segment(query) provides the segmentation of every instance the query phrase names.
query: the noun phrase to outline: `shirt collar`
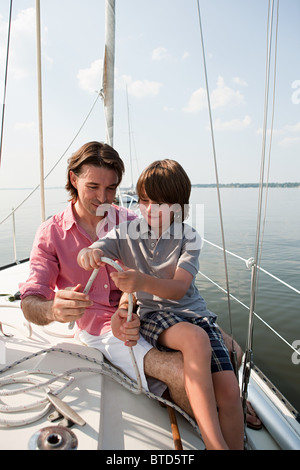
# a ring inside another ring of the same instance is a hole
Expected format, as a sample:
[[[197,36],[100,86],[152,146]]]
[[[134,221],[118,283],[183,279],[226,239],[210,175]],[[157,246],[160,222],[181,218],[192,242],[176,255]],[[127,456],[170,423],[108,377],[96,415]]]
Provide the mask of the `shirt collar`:
[[[182,230],[182,226],[181,222],[180,224],[173,222],[164,232],[161,236],[160,238],[169,238],[169,235],[170,236],[174,237],[177,232],[178,229]],[[140,230],[141,236],[146,235],[144,234],[149,234],[151,238],[157,238],[154,233],[151,229],[146,220],[147,219],[141,218],[140,221]]]
[[[73,201],[71,201],[65,210],[64,215],[63,221],[65,230],[69,230],[74,225],[72,224],[76,224],[76,220],[73,211]]]

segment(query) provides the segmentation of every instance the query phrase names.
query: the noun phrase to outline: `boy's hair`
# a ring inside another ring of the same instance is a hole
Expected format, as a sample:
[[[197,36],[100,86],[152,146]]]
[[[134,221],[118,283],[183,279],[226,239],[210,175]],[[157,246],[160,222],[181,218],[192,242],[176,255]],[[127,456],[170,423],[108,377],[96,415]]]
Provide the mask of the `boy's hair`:
[[[177,204],[181,205],[182,215],[182,221],[186,218],[191,190],[191,183],[189,178],[185,171],[179,163],[173,160],[165,159],[153,162],[143,171],[138,180],[136,188],[138,197],[142,199],[145,195],[153,201],[158,203]]]
[[[118,179],[118,186],[121,182],[122,178],[125,169],[124,164],[117,151],[107,144],[101,142],[93,141],[85,144],[72,155],[68,160],[66,189],[70,194],[71,198],[69,199],[76,201],[78,196],[77,189],[72,184],[70,178],[70,169],[74,172],[76,176],[80,175],[84,164],[107,168],[107,169],[114,170]]]

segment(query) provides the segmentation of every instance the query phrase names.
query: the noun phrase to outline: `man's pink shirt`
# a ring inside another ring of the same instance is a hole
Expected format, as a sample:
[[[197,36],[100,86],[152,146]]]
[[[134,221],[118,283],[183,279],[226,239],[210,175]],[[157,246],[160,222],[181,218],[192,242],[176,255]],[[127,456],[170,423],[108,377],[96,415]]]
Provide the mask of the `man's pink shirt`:
[[[30,272],[28,281],[19,285],[22,299],[30,295],[40,296],[51,301],[55,295],[55,289],[63,289],[81,284],[83,290],[92,272],[79,267],[77,263],[77,255],[81,249],[90,245],[93,241],[83,228],[76,223],[71,202],[64,211],[55,215],[41,225],[37,231],[30,258]],[[100,270],[89,292],[89,297],[93,305],[87,308],[83,316],[77,322],[78,327],[95,336],[103,334],[111,329],[110,323],[111,317],[118,307],[121,294],[110,277],[110,272],[115,269],[106,264]],[[135,218],[135,214],[125,209],[112,205],[105,218],[98,224],[97,234],[100,239],[118,223]]]

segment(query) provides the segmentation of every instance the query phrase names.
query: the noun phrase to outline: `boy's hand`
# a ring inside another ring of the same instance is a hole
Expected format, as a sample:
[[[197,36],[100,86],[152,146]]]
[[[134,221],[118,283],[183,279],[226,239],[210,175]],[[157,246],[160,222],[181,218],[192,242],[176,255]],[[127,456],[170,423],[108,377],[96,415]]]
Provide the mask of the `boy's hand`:
[[[103,265],[105,264],[101,262],[101,258],[102,258],[104,254],[101,249],[91,248],[83,248],[79,253],[77,259],[78,265],[87,270],[96,269]]]
[[[138,271],[132,269],[128,269],[122,272],[111,272],[110,275],[116,285],[122,292],[131,293],[142,290],[144,274]]]

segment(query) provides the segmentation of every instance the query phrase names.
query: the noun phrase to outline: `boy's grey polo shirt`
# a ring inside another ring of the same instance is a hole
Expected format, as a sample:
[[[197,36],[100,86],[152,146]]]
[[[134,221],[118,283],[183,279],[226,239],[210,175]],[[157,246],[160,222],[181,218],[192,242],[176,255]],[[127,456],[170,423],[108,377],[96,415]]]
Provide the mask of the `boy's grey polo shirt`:
[[[140,291],[135,293],[138,301],[140,317],[156,311],[172,311],[177,314],[187,317],[209,316],[216,317],[216,315],[207,310],[205,302],[195,285],[195,277],[199,269],[199,258],[201,246],[201,236],[191,227],[184,223],[173,223],[158,240],[149,227],[145,219],[136,219],[121,224],[108,233],[106,237],[92,244],[91,248],[100,248],[108,258],[120,260],[127,267],[164,279],[172,279],[175,273],[176,267],[180,267],[193,274],[193,280],[188,290],[182,299],[178,300],[165,299]]]

